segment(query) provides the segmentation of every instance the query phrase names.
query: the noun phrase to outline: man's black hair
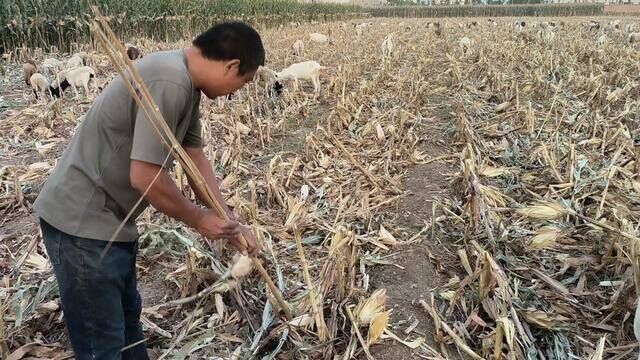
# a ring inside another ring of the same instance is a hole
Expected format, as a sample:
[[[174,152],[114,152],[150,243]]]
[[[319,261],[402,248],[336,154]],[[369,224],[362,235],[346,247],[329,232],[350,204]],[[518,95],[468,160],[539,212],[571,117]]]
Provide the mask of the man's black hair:
[[[225,23],[217,24],[198,36],[193,40],[193,45],[199,48],[205,58],[212,60],[230,60],[237,59],[240,61],[239,70],[239,74],[243,75],[249,72],[257,70],[260,65],[264,65],[265,59],[265,52],[260,35],[248,24],[241,22],[227,22]]]

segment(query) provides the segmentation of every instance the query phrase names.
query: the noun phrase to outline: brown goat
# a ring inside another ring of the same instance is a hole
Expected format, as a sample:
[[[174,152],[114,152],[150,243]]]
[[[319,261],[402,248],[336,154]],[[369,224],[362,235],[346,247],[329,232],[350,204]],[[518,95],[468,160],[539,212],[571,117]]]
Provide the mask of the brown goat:
[[[32,60],[27,60],[22,66],[23,66],[23,68],[25,83],[30,86],[31,85],[30,80],[31,76],[35,73],[36,73],[37,68],[35,62]]]

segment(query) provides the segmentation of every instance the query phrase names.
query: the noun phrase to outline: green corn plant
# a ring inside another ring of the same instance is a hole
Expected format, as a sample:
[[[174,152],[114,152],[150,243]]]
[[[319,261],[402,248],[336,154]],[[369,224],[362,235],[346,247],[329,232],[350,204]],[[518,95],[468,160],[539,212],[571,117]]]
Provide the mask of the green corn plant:
[[[203,30],[215,23],[229,19],[246,21],[255,25],[266,26],[276,26],[294,20],[306,21],[313,20],[324,21],[349,18],[366,15],[364,8],[352,5],[317,3],[301,3],[294,0],[100,0],[95,1],[110,19],[110,24],[116,33],[123,38],[133,36],[153,37],[157,39],[174,40]],[[20,47],[34,48],[39,46],[49,51],[53,45],[62,51],[70,50],[71,43],[83,43],[90,40],[88,24],[91,19],[88,0],[13,0],[0,2],[0,53]]]

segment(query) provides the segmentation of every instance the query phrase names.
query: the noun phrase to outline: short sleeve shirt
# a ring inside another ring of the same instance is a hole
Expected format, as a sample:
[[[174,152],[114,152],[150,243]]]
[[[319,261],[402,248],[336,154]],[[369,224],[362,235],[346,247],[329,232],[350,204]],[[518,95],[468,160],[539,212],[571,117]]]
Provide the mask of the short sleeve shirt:
[[[98,240],[109,240],[142,195],[131,186],[129,172],[132,159],[170,167],[173,160],[158,134],[147,118],[144,109],[139,108],[122,78],[118,76],[103,90],[82,120],[80,126],[65,150],[57,165],[47,180],[34,205],[35,212],[48,223],[60,230],[71,235]],[[199,117],[200,91],[194,87],[188,71],[186,57],[182,49],[151,54],[135,62],[135,66],[164,118],[178,140],[185,147],[202,147],[201,126]],[[115,241],[135,241],[138,237],[135,219],[149,204],[144,200],[135,209]]]

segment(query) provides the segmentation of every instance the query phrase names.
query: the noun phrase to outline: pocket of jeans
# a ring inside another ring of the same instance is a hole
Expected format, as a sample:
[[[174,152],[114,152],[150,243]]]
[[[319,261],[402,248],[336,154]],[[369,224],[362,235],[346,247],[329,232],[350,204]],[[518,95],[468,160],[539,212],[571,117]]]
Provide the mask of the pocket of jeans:
[[[59,265],[60,263],[61,232],[45,222],[42,226],[42,232],[44,240],[46,250],[50,260],[53,265]]]

